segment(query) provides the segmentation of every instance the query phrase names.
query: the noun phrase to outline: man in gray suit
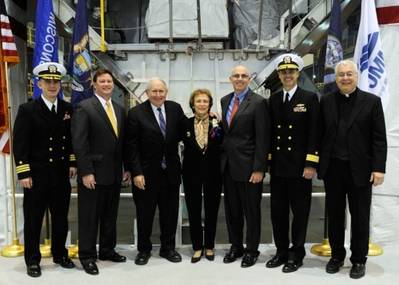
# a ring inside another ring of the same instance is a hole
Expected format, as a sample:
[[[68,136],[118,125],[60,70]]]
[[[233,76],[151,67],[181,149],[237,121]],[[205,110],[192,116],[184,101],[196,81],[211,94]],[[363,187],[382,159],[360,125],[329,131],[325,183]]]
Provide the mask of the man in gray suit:
[[[233,68],[230,78],[234,91],[221,99],[222,113],[222,124],[225,136],[222,146],[222,169],[224,185],[226,220],[231,248],[224,258],[224,263],[230,263],[244,255],[240,267],[249,267],[255,264],[259,253],[258,249],[260,237],[260,204],[262,193],[262,183],[266,169],[267,158],[270,142],[270,120],[265,99],[251,91],[248,87],[251,80],[249,70],[244,66],[240,65]],[[244,215],[246,222],[246,250],[243,246],[243,235]]]
[[[130,182],[130,172],[123,172],[122,153],[124,136],[125,112],[123,108],[111,99],[114,87],[113,78],[111,72],[105,69],[98,69],[93,78],[94,96],[78,104],[72,123],[72,134],[74,150],[76,155],[78,168],[78,218],[79,258],[86,273],[94,275],[99,273],[96,263],[97,257],[96,245],[98,226],[100,226],[99,243],[99,259],[115,262],[126,262],[126,257],[119,255],[114,249],[116,245],[116,223],[121,184],[122,180]]]

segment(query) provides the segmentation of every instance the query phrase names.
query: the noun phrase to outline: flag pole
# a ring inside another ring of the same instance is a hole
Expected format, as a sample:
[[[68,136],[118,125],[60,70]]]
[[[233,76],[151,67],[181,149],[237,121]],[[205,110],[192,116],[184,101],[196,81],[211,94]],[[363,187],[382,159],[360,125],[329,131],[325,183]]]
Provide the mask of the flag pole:
[[[325,201],[324,220],[324,228],[323,239],[322,243],[313,245],[311,248],[311,253],[312,253],[319,256],[331,256],[331,248],[329,243],[328,234],[328,221],[327,208],[326,210],[327,205]]]
[[[68,256],[71,258],[77,258],[80,256],[78,255],[79,249],[78,247],[79,241],[77,241],[76,245],[72,244],[68,247]]]
[[[104,1],[106,0],[100,0],[100,12],[101,30],[101,42],[100,49],[102,52],[106,52],[105,37],[105,21],[104,17],[105,13],[105,8]]]
[[[1,255],[5,257],[15,257],[20,256],[24,254],[24,246],[20,244],[17,235],[17,228],[16,209],[15,186],[16,184],[14,172],[13,146],[13,139],[12,120],[12,116],[11,99],[9,95],[9,90],[8,67],[8,62],[4,62],[4,76],[6,84],[6,91],[8,106],[8,117],[9,141],[10,155],[9,160],[10,164],[11,188],[12,206],[13,216],[13,239],[12,244],[4,247],[1,252]]]

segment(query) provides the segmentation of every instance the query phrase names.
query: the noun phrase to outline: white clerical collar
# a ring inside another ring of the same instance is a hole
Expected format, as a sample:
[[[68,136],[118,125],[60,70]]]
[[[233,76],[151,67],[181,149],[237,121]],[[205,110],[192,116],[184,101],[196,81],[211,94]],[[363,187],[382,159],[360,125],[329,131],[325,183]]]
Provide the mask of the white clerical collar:
[[[349,98],[351,94],[353,94],[356,90],[358,88],[355,87],[351,92],[347,93],[342,93],[341,91],[341,94],[345,96],[347,98]]]

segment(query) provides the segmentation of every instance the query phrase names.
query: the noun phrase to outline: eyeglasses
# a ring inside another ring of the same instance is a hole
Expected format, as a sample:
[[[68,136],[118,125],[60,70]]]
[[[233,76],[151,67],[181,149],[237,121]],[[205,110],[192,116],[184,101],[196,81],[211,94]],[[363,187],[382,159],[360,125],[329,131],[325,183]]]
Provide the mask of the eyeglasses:
[[[248,79],[250,76],[247,74],[234,74],[230,76],[233,78],[236,79],[242,78],[243,79]]]

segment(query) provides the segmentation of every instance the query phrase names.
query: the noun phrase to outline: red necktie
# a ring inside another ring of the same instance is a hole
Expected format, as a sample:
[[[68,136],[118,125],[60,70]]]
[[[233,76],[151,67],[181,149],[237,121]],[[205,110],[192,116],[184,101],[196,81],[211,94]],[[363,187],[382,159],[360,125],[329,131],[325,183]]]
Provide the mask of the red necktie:
[[[234,103],[230,116],[229,126],[230,125],[239,107],[239,102],[240,104],[238,96],[235,96],[234,101]]]

